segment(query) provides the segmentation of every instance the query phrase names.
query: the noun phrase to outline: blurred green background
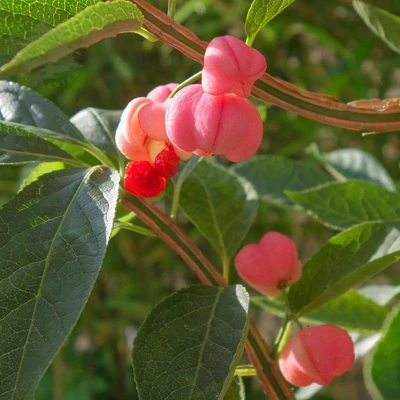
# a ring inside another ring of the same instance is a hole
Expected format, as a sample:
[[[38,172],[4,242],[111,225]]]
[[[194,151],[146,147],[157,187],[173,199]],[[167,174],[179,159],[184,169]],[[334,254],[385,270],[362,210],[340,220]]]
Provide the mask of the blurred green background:
[[[76,327],[44,378],[37,392],[36,400],[116,400],[137,399],[131,366],[131,342],[141,323],[155,304],[174,291],[197,281],[184,262],[159,240],[124,231],[111,241],[101,273],[86,307]],[[253,45],[267,57],[269,74],[291,82],[303,89],[335,96],[345,102],[363,98],[400,97],[400,71],[399,56],[371,33],[354,11],[349,0],[298,0],[262,30]],[[17,82],[25,84],[50,99],[70,116],[88,106],[110,109],[122,109],[132,98],[146,95],[153,87],[174,81],[180,82],[201,69],[199,65],[160,42],[151,43],[134,34],[125,34],[104,41],[58,62],[41,68],[28,75],[16,77]],[[368,151],[384,165],[395,180],[399,180],[398,168],[400,145],[397,133],[372,136],[362,138],[360,133],[322,125],[272,106],[268,111],[264,140],[259,153],[271,153],[294,158],[310,157],[304,149],[315,142],[323,152],[346,147],[357,147]],[[177,20],[192,30],[204,41],[220,35],[229,34],[245,39],[244,20],[251,0],[177,0]],[[257,221],[246,239],[246,243],[257,241],[268,230],[276,230],[290,235],[298,245],[301,259],[305,261],[334,233],[301,214],[291,210],[261,205]],[[370,399],[363,386],[361,368],[359,364],[349,374],[337,379],[314,398],[319,399]],[[4,204],[18,189],[18,184],[26,174],[24,170],[3,167],[0,182],[0,202]],[[210,259],[218,265],[218,258],[206,240],[181,216],[180,223]],[[271,341],[277,332],[278,324],[276,318],[253,311],[264,336]],[[247,398],[256,400],[266,398],[254,378],[245,378]],[[400,1],[374,0],[368,3],[400,15]],[[399,284],[400,279],[394,267],[377,278],[377,282]],[[152,0],[152,4],[165,11],[167,2]]]

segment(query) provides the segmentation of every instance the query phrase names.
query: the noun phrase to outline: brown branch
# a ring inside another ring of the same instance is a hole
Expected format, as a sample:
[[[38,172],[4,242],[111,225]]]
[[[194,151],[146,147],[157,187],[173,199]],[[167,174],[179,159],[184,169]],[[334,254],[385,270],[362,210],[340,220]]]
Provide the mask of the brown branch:
[[[273,77],[266,72],[256,83],[252,91],[252,95],[263,101],[322,123],[351,130],[362,130],[378,132],[387,132],[400,130],[400,99],[368,99],[355,101],[346,104],[331,96],[302,90],[290,83]],[[203,65],[204,52],[208,43],[200,40],[194,33],[174,21],[162,12],[148,3],[144,0],[129,0],[138,5],[145,17],[144,26],[162,41],[170,45],[195,61]]]

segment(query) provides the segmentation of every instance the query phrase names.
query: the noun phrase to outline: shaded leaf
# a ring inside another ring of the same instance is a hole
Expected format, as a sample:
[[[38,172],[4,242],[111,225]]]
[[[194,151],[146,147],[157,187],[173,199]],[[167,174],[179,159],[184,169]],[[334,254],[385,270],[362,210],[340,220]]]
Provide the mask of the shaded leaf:
[[[229,388],[224,398],[224,400],[245,400],[245,389],[242,378],[241,377],[236,375],[233,379]]]
[[[109,37],[113,37],[120,33],[132,31],[141,27],[143,21],[143,17],[137,6],[131,2],[124,0],[114,0],[116,1],[106,3],[100,2],[85,9],[71,18],[57,26],[24,48],[9,62],[0,68],[0,74],[4,76],[21,72],[28,72],[33,69],[48,62],[53,62],[71,53],[79,48],[85,47],[89,47],[101,40]]]
[[[88,169],[69,169],[55,172],[43,176],[20,192],[0,210],[0,359],[0,399],[31,399],[38,382],[76,322],[88,298],[101,266],[112,228],[118,193],[119,175],[115,172],[102,166]]]
[[[365,378],[367,386],[374,399],[394,400],[398,400],[400,391],[400,336],[400,307],[398,306],[393,309],[386,322],[381,340],[379,341],[370,357],[365,365]]]
[[[307,211],[321,222],[327,226],[334,229],[345,229],[357,224],[370,221],[400,221],[400,195],[394,192],[390,192],[380,186],[364,181],[350,181],[342,183],[340,182],[335,182],[300,192],[286,192],[286,195],[300,205]]]
[[[183,211],[204,236],[205,236],[224,259],[230,259],[238,248],[252,225],[257,214],[258,200],[257,194],[251,184],[241,177],[218,164],[203,159],[189,175],[183,183],[180,201],[180,205]]]
[[[86,142],[84,138],[76,127],[71,123],[66,115],[51,102],[30,89],[13,82],[5,81],[0,81],[0,120],[31,126],[42,128],[54,133],[49,133],[48,136],[60,140],[81,144]],[[42,136],[46,136],[45,131]],[[59,134],[55,136],[54,132]]]
[[[350,291],[345,293],[341,296],[323,305],[319,308],[301,317],[300,321],[309,324],[335,324],[349,330],[360,331],[367,333],[375,332],[380,330],[385,319],[389,312],[387,308],[380,305],[354,291]],[[275,315],[284,317],[286,311],[286,307],[280,299],[258,296],[250,298],[252,302],[261,308]]]
[[[354,9],[364,22],[371,30],[374,33],[384,41],[391,49],[400,54],[400,17],[390,13],[382,9],[374,7],[358,0],[353,0]]]
[[[248,314],[249,298],[245,289],[239,285],[224,287],[214,287],[199,285],[186,288],[175,293],[156,306],[140,328],[134,341],[133,354],[133,366],[139,395],[142,400],[158,400],[205,399],[209,400],[223,399],[230,386],[236,366],[242,354],[248,327]]]
[[[400,259],[400,222],[373,222],[357,225],[340,233],[334,237],[324,246],[304,265],[302,278],[289,289],[289,299],[291,310],[298,315],[304,315],[320,307],[329,301],[341,295],[354,286],[367,280]]]
[[[287,7],[295,1],[293,0],[253,0],[253,1],[248,11],[245,24],[245,30],[248,37],[253,39],[264,26],[272,19],[281,12]]]
[[[355,148],[349,148],[337,150],[323,155],[323,160],[331,166],[341,176],[345,179],[355,179],[368,180],[379,185],[384,187],[388,190],[395,190],[395,184],[383,166],[374,158],[368,153],[362,150]]]
[[[316,166],[299,161],[277,156],[271,155],[267,156],[253,157],[250,161],[239,163],[232,167],[233,171],[247,179],[255,188],[261,200],[280,206],[288,206],[294,204],[284,193],[285,190],[292,191],[299,191],[325,183],[332,180],[330,176]]]
[[[118,156],[119,152],[115,142],[115,133],[119,123],[123,111],[101,109],[89,107],[80,111],[72,117],[70,121],[74,124],[88,141],[104,151]]]
[[[0,165],[13,164],[21,164],[34,162],[53,161],[57,161],[74,165],[80,165],[81,163],[73,157],[53,144],[31,133],[28,129],[24,129],[24,125],[9,125],[5,124],[0,121]]]

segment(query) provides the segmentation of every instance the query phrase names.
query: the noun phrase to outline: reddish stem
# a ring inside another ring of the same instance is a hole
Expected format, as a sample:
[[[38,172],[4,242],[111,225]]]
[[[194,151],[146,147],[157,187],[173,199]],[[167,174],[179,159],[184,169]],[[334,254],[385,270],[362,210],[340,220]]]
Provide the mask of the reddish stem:
[[[201,282],[208,285],[223,286],[228,284],[221,274],[210,262],[196,245],[187,236],[179,226],[175,224],[172,220],[153,203],[126,194],[121,200],[121,204],[128,209],[132,211],[147,225],[172,249],[179,254],[196,275]],[[246,344],[246,349],[250,359],[257,370],[259,378],[266,392],[271,400],[295,400],[292,391],[280,372],[277,364],[271,355],[271,350],[260,334],[257,328],[252,320],[250,320],[250,328]]]

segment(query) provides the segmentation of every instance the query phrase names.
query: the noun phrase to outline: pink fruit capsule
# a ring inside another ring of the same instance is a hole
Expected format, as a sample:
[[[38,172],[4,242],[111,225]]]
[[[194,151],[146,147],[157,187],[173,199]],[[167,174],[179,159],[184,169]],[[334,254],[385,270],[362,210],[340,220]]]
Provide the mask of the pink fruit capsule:
[[[116,144],[120,151],[128,158],[135,161],[146,161],[154,165],[157,155],[165,150],[169,150],[162,156],[164,169],[168,169],[168,175],[177,170],[176,164],[179,164],[179,158],[185,160],[189,158],[191,154],[183,152],[171,145],[167,137],[165,129],[165,119],[166,109],[169,103],[166,99],[176,85],[175,83],[163,86],[159,86],[149,93],[150,98],[144,97],[137,98],[131,101],[124,110],[118,127],[116,133]],[[171,162],[171,166],[166,165],[169,159]],[[175,157],[172,153],[176,153]]]
[[[166,112],[164,103],[156,103],[144,97],[140,97],[131,101],[124,110],[118,127],[116,133],[116,143],[120,151],[128,158],[135,160],[141,160],[150,161],[147,149],[150,140],[163,141],[168,141],[165,130],[165,114]]]
[[[168,98],[172,92],[178,85],[177,83],[170,83],[170,84],[158,86],[153,89],[148,93],[146,97],[151,100],[155,102],[165,102]]]
[[[301,276],[301,264],[298,258],[297,250],[293,241],[288,237],[278,232],[271,231],[264,235],[258,244],[250,244],[245,246],[240,250],[235,259],[235,263],[237,271],[240,277],[251,286],[263,294],[269,296],[276,296],[280,294],[283,288],[296,282]]]
[[[233,94],[215,96],[204,92],[200,84],[187,86],[176,94],[168,106],[166,117],[166,129],[167,135],[172,144],[179,149],[186,152],[193,152],[198,155],[223,155],[229,160],[235,162],[242,161],[252,156],[261,144],[263,132],[263,125],[258,111],[254,105],[248,100]]]
[[[345,330],[333,325],[327,324],[302,329],[286,344],[279,357],[279,365],[282,373],[286,380],[296,386],[307,386],[314,382],[322,385],[326,385],[336,376],[342,375],[350,369],[354,361],[354,346],[350,336]]]
[[[248,46],[242,41],[232,36],[222,36],[214,39],[210,42],[206,50],[204,58],[204,65],[202,73],[202,85],[205,92],[214,95],[219,95],[228,93],[232,93],[242,97],[248,97],[252,89],[254,82],[264,74],[267,64],[265,57],[258,51]]]

